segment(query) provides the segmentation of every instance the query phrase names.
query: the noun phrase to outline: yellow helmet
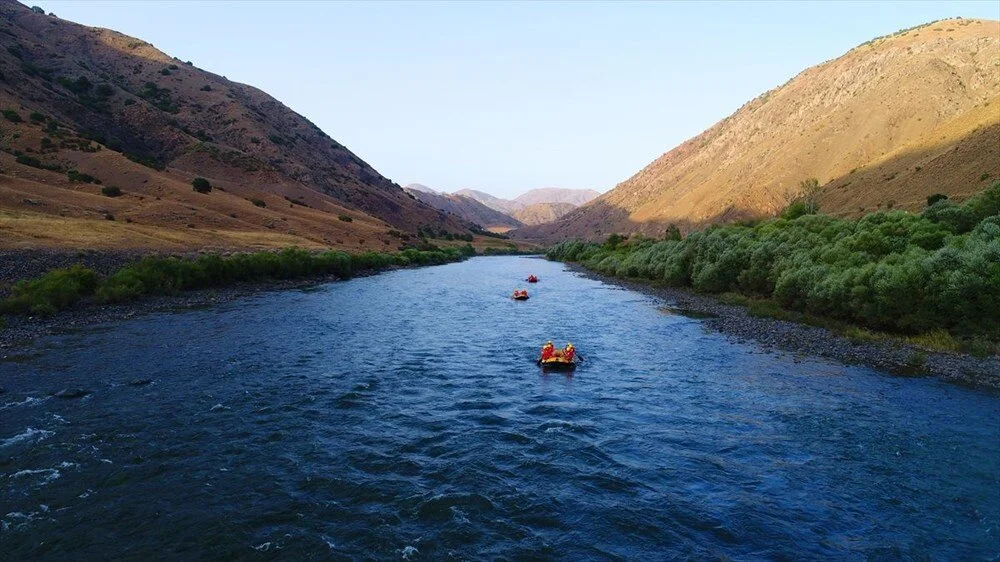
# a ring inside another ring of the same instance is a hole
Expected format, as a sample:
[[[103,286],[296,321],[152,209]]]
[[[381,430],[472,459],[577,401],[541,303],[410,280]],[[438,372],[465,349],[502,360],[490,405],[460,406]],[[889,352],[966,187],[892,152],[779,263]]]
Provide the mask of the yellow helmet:
[[[553,343],[550,339],[549,341],[547,341],[545,345],[553,345]]]
[[[574,348],[573,344],[568,342],[566,347],[571,349]]]

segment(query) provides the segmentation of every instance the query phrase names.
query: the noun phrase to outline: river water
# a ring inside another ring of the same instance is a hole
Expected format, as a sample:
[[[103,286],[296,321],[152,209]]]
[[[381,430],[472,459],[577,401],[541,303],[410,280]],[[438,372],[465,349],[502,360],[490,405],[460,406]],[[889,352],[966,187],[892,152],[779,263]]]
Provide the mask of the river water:
[[[1000,397],[927,379],[897,378],[871,370],[766,350],[707,331],[699,320],[665,312],[657,299],[568,272],[561,263],[505,256],[395,272],[302,290],[266,293],[210,308],[151,314],[134,320],[43,338],[0,365],[0,559],[384,559],[388,560],[517,559],[995,559],[1000,555]],[[541,373],[532,361],[547,338],[575,344],[586,361],[573,375]],[[541,277],[528,302],[511,301],[507,296],[531,272]],[[70,399],[49,396],[66,387],[91,391],[86,397]]]

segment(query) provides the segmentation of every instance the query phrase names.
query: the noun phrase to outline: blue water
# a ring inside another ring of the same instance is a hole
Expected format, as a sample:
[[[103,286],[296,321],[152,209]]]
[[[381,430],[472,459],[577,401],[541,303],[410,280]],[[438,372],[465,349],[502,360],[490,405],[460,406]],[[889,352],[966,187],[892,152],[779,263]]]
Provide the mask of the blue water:
[[[897,378],[871,370],[765,350],[712,333],[698,320],[665,312],[655,298],[575,275],[559,264],[530,258],[477,258],[460,264],[400,271],[297,291],[272,292],[201,310],[164,313],[41,339],[25,353],[0,365],[0,559],[232,558],[437,560],[450,559],[998,559],[1000,550],[1000,397],[927,379]],[[573,375],[541,373],[532,361],[547,338],[575,344],[586,361]],[[506,298],[530,271],[542,277],[526,303]],[[91,390],[82,400],[48,397],[64,387]],[[151,384],[130,386],[133,379],[153,379]]]

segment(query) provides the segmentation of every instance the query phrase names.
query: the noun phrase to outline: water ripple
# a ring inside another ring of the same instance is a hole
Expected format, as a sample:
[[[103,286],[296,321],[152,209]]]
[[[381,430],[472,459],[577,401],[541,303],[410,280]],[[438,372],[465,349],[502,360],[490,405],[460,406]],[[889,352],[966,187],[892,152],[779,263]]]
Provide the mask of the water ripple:
[[[127,558],[621,560],[652,559],[986,559],[996,556],[1000,509],[996,496],[1000,466],[1000,406],[997,397],[922,379],[896,379],[872,371],[757,349],[705,331],[700,321],[659,311],[668,304],[564,271],[559,264],[524,258],[489,258],[440,267],[400,271],[305,290],[263,294],[214,308],[157,315],[42,340],[28,361],[0,362],[0,380],[13,398],[0,406],[0,538],[10,559]],[[572,375],[541,373],[532,361],[540,341],[574,342],[588,361]],[[514,306],[505,295],[530,272],[541,276],[530,301]],[[99,388],[87,402],[39,399],[53,388]]]

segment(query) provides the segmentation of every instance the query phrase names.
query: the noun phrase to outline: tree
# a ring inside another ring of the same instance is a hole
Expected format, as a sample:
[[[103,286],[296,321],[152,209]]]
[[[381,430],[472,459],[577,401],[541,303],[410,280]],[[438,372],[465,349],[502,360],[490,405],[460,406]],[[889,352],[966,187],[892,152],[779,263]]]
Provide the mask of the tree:
[[[940,201],[947,200],[949,199],[947,195],[942,194],[938,193],[927,197],[927,206],[929,207]]]
[[[193,190],[202,193],[208,193],[213,189],[210,183],[207,179],[200,177],[196,177],[192,182]]]
[[[786,210],[782,213],[782,217],[790,220],[805,215],[816,214],[819,210],[818,197],[820,190],[820,184],[817,178],[809,178],[799,183],[799,192],[797,196],[791,193],[787,194],[788,204]]]
[[[672,240],[679,241],[683,238],[679,228],[676,224],[671,223],[667,228],[664,236],[664,240]]]

